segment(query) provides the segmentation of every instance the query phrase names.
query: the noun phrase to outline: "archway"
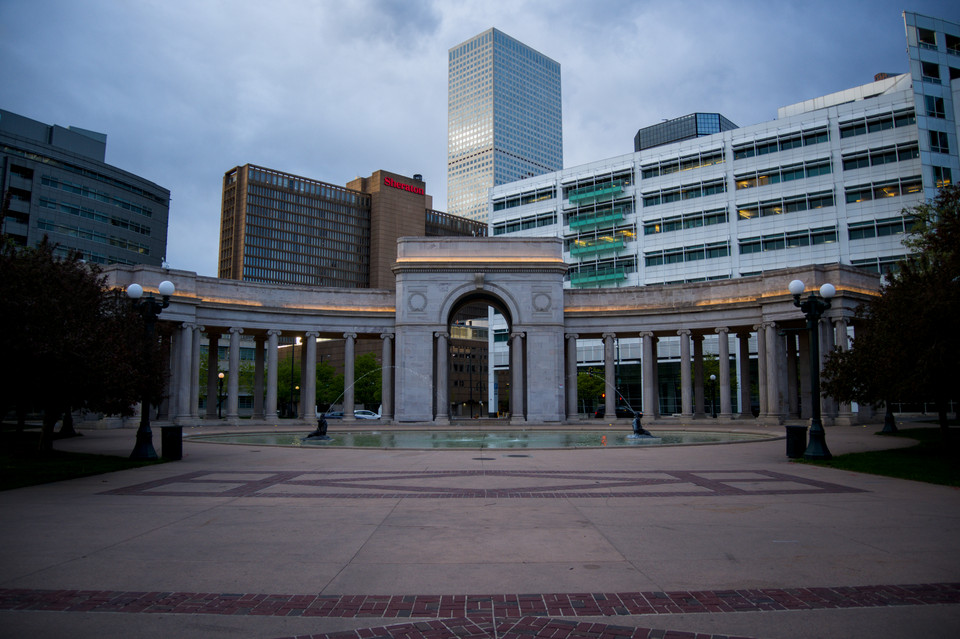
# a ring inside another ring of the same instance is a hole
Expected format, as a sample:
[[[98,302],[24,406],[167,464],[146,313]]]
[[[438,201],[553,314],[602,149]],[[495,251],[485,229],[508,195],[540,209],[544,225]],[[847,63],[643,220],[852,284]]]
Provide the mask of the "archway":
[[[510,397],[510,362],[508,344],[512,319],[506,305],[497,297],[491,294],[470,292],[454,303],[448,318],[449,384],[449,416],[455,420],[490,419],[507,417],[511,414]]]

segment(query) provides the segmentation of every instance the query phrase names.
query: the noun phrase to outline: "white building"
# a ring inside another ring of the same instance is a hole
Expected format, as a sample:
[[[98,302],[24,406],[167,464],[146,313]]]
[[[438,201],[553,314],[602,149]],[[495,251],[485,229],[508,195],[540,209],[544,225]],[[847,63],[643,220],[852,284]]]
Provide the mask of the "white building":
[[[448,178],[447,211],[455,215],[485,221],[487,213],[487,194],[490,187],[562,169],[562,133],[560,64],[496,29],[490,29],[449,50],[448,119]]]
[[[836,263],[887,272],[905,252],[901,240],[912,224],[900,212],[935,196],[937,189],[960,176],[957,124],[960,120],[960,24],[904,12],[910,72],[778,109],[776,120],[661,145],[492,188],[488,201],[490,237],[556,236],[564,240],[564,260],[570,265],[565,288],[626,287],[731,279],[789,267]],[[638,339],[617,340],[618,366],[636,364],[640,348]],[[600,341],[579,340],[580,366],[602,362]],[[677,344],[661,342],[661,365],[680,356]],[[494,344],[494,366],[506,365],[502,344]],[[704,343],[705,353],[718,353],[716,337]],[[648,129],[662,127],[668,140],[675,120]]]

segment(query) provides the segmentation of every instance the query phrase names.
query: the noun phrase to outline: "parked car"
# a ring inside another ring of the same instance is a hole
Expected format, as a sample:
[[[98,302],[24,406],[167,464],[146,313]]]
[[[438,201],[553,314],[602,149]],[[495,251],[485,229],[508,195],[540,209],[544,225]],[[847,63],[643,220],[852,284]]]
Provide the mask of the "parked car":
[[[357,419],[380,419],[380,415],[369,410],[359,409],[354,411],[354,417]]]
[[[333,411],[325,413],[318,410],[316,413],[317,418],[323,417],[327,419],[342,419],[343,415],[342,411]]]
[[[616,417],[621,418],[632,418],[636,415],[642,416],[642,411],[634,411],[631,407],[624,405],[617,405],[615,411]],[[601,418],[605,417],[605,406],[601,406],[595,411],[594,418]]]

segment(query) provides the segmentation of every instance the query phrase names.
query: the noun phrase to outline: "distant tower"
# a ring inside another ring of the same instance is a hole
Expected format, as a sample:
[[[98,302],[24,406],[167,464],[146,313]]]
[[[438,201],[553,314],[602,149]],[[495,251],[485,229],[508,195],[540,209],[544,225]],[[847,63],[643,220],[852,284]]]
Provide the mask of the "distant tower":
[[[490,29],[449,50],[448,121],[448,175],[447,208],[449,213],[486,222],[489,187],[563,169],[560,64],[496,29]]]

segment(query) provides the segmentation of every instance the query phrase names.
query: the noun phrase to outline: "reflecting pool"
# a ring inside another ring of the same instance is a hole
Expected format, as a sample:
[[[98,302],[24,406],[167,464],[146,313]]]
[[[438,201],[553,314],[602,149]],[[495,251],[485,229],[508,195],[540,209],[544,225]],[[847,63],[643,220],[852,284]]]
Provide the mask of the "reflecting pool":
[[[655,431],[652,437],[636,437],[629,431],[494,431],[475,432],[457,431],[378,431],[328,432],[329,439],[304,439],[307,432],[224,434],[197,435],[187,438],[193,441],[237,444],[297,447],[332,447],[398,449],[554,449],[572,448],[708,444],[757,441],[779,437],[760,433],[741,433],[686,431]]]

